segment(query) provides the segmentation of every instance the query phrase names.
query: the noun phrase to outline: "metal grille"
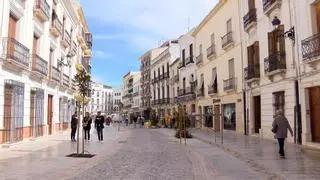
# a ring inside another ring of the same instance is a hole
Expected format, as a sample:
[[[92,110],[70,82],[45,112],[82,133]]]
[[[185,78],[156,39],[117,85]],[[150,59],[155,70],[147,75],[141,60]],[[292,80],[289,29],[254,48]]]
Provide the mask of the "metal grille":
[[[65,96],[64,96],[59,99],[59,122],[62,127],[63,130],[66,130],[68,127],[68,122],[71,120],[68,120],[68,111],[71,112],[68,109],[68,98]]]
[[[5,88],[4,92],[5,96],[4,109],[4,132],[3,141],[6,143],[11,143],[15,142],[20,141],[23,139],[23,126],[24,104],[24,84],[13,80],[5,80]]]
[[[36,137],[43,136],[43,132],[44,118],[44,90],[40,89],[36,89],[35,100],[35,116],[34,121],[35,121],[33,129],[33,136]]]

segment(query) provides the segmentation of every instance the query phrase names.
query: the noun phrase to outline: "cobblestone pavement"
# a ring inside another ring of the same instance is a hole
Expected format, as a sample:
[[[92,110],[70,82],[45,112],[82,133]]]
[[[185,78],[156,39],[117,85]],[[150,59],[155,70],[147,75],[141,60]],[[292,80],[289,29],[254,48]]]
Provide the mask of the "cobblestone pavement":
[[[204,142],[213,144],[214,147],[218,147],[231,155],[244,162],[255,170],[264,174],[269,180],[274,178],[279,179],[300,180],[302,179],[307,180],[320,179],[320,157],[319,152],[303,152],[300,146],[290,143],[285,143],[286,159],[280,159],[278,153],[278,143],[274,140],[268,140],[250,136],[238,135],[227,131],[223,133],[223,144],[221,144],[221,138],[220,133],[214,134],[211,130],[190,129],[194,137],[203,141]],[[214,140],[216,135],[216,141]]]
[[[227,179],[258,179],[264,175],[255,171],[243,162],[225,152],[220,149],[193,139],[188,141],[186,145],[180,144],[178,140],[173,137],[174,131],[165,129],[132,129],[131,135],[124,143],[123,147],[116,153],[112,156],[108,157],[95,166],[76,176],[72,179],[76,180],[81,179],[85,180],[89,179],[128,180],[189,180],[194,179],[198,180]]]

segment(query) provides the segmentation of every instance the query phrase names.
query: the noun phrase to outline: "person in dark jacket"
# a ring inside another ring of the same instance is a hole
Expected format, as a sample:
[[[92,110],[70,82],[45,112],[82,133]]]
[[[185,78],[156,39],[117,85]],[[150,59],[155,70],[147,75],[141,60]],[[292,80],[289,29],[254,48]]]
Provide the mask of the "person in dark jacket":
[[[91,119],[89,112],[86,112],[85,117],[83,119],[83,126],[84,132],[85,138],[84,136],[85,140],[90,140],[90,133],[92,121],[92,117]]]
[[[78,120],[77,116],[77,112],[76,112],[72,115],[71,124],[71,141],[76,141],[75,138],[75,136],[77,128]]]
[[[272,124],[272,131],[275,135],[275,139],[278,139],[279,147],[279,153],[281,158],[285,158],[284,147],[284,142],[287,137],[287,131],[289,130],[291,134],[291,136],[293,136],[293,132],[291,127],[287,119],[284,115],[282,109],[281,111],[280,109],[276,111],[276,115]]]
[[[97,131],[98,137],[99,142],[103,141],[103,135],[104,123],[105,121],[103,116],[101,116],[101,112],[99,111],[97,114],[96,118],[95,119],[95,127]]]

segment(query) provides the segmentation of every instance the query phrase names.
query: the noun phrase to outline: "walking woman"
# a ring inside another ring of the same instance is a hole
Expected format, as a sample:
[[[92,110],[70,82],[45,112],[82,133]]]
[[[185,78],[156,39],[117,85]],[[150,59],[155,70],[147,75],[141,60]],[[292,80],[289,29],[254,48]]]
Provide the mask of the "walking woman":
[[[75,142],[76,140],[75,141],[75,136],[77,128],[78,120],[77,116],[77,112],[76,112],[72,115],[71,124],[71,141]]]
[[[293,136],[293,132],[291,127],[287,119],[284,115],[282,109],[281,111],[280,109],[276,111],[276,115],[272,124],[272,132],[275,134],[275,138],[278,139],[279,147],[279,153],[281,158],[285,158],[284,148],[284,144],[285,140],[287,137],[287,130],[289,130],[291,135],[292,136]]]
[[[103,135],[104,123],[105,121],[103,116],[101,116],[101,111],[98,111],[97,115],[95,119],[95,127],[97,131],[98,137],[99,142],[102,142],[103,140]]]
[[[88,111],[87,113],[86,111],[85,116],[83,119],[83,126],[84,132],[85,138],[84,136],[85,140],[90,140],[90,132],[92,121],[92,120]]]

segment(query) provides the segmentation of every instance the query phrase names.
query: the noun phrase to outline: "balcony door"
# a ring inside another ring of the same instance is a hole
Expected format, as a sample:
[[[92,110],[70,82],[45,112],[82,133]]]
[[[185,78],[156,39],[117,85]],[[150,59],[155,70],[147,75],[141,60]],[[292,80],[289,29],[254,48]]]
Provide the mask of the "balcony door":
[[[316,18],[316,22],[317,20],[316,25],[317,33],[315,34],[320,33],[320,3],[317,3],[314,7]]]
[[[248,0],[248,7],[249,11],[255,8],[255,0]]]
[[[310,103],[310,113],[311,127],[312,141],[315,142],[320,143],[320,87],[313,87],[309,89]]]
[[[9,16],[9,20],[8,37],[9,37],[8,42],[8,54],[12,59],[14,56],[15,46],[13,42],[14,41],[10,38],[15,39],[16,35],[17,23],[17,19],[11,15]]]

